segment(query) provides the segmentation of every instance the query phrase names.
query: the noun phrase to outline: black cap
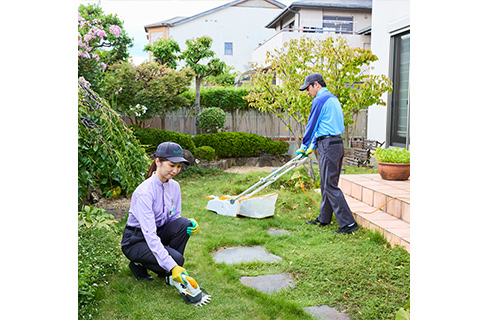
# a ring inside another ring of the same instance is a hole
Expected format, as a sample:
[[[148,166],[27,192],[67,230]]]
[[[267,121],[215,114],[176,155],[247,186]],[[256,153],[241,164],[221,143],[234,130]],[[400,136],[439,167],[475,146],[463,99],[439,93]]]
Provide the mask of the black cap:
[[[298,89],[301,91],[302,91],[306,90],[309,85],[314,84],[315,81],[319,81],[317,82],[323,81],[323,76],[317,73],[313,73],[305,77],[305,83]]]
[[[174,163],[184,163],[188,165],[191,164],[182,156],[184,155],[182,147],[178,144],[173,142],[164,142],[157,146],[155,156],[158,157],[162,157]]]

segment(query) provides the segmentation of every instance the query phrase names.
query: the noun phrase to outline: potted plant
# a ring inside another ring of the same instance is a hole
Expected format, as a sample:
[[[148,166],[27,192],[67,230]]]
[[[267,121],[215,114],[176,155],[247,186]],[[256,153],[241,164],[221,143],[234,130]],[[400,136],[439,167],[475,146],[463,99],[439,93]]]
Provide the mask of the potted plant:
[[[382,178],[386,180],[407,180],[410,175],[410,152],[406,149],[395,148],[385,149],[378,147],[372,155],[372,157],[376,158],[378,162],[378,170]]]

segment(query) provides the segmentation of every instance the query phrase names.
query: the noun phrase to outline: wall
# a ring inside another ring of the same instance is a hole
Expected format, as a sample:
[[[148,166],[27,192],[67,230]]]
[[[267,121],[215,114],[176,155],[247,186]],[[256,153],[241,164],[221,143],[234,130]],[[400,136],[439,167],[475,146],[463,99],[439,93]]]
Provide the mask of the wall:
[[[371,65],[374,67],[372,74],[382,74],[391,77],[391,73],[389,69],[391,51],[390,53],[391,36],[401,31],[409,29],[409,22],[410,4],[408,0],[397,1],[379,0],[373,0],[372,34],[371,37],[371,49],[373,53],[378,56],[378,60]],[[371,106],[368,110],[368,128],[367,135],[369,140],[376,140],[381,142],[386,141],[387,121],[387,106]],[[388,94],[384,94],[383,98],[388,104]]]
[[[162,27],[158,27],[148,28],[148,32],[147,35],[148,39],[148,43],[152,45],[158,36],[161,37],[167,38],[167,27],[161,26]],[[149,61],[153,61],[151,52],[149,50]],[[155,34],[156,32],[156,36]]]
[[[264,28],[264,23],[280,13],[281,9],[260,8],[246,7],[227,7],[229,8],[214,12],[169,29],[169,36],[178,42],[182,50],[186,50],[185,40],[205,36],[209,36],[213,39],[212,50],[216,53],[216,57],[225,62],[227,65],[232,66],[238,71],[242,72],[250,69],[251,53],[258,45],[268,39],[275,34],[274,30]],[[233,55],[224,55],[224,42],[233,42]]]

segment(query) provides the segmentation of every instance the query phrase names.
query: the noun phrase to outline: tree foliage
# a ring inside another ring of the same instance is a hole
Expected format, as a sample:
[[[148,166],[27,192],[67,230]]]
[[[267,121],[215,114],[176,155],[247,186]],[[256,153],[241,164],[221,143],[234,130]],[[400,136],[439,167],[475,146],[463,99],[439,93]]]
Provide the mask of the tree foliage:
[[[85,201],[90,203],[90,190],[95,189],[101,189],[105,197],[118,196],[118,190],[131,194],[139,184],[144,180],[150,161],[145,152],[139,145],[131,130],[125,125],[118,113],[108,106],[107,102],[102,99],[94,92],[79,82],[78,99],[78,190],[79,206]]]
[[[185,60],[185,64],[193,70],[195,74],[196,95],[195,96],[195,115],[198,117],[200,105],[200,95],[201,83],[204,78],[208,76],[215,76],[221,74],[226,67],[225,63],[214,57],[215,54],[211,47],[213,40],[207,36],[196,38],[186,40],[187,49],[182,52],[181,59]]]
[[[109,67],[110,73],[106,76],[105,96],[112,106],[122,114],[126,115],[138,123],[151,118],[158,114],[163,117],[166,112],[187,103],[186,99],[182,94],[187,88],[191,81],[193,74],[191,70],[187,68],[177,71],[167,67],[166,65],[160,65],[156,62],[141,63],[138,67],[128,62],[119,62]],[[135,108],[138,104],[141,108]]]
[[[144,47],[144,51],[152,51],[154,61],[158,62],[159,64],[164,65],[172,69],[177,69],[179,57],[180,47],[176,41],[171,38],[159,38],[153,45],[149,44]]]
[[[78,77],[82,77],[92,85],[93,90],[99,92],[103,79],[103,75],[108,65],[128,59],[129,55],[128,48],[133,47],[132,40],[123,29],[123,24],[116,14],[104,14],[102,9],[98,5],[94,4],[83,5],[81,4],[78,9]]]
[[[312,98],[305,92],[301,92],[297,89],[304,83],[304,77],[312,73],[320,73],[326,82],[328,90],[334,94],[340,101],[344,112],[344,120],[346,127],[354,123],[353,118],[359,110],[375,104],[386,105],[381,97],[383,93],[393,90],[390,80],[384,75],[369,75],[370,63],[378,59],[370,50],[350,47],[345,39],[341,37],[334,38],[330,37],[323,40],[314,40],[304,37],[285,43],[283,47],[267,53],[265,64],[270,67],[257,66],[257,73],[252,76],[254,87],[249,89],[249,93],[246,99],[250,102],[251,106],[256,107],[263,111],[272,112],[283,121],[294,136],[299,139],[304,132],[311,107]],[[273,81],[276,77],[282,82],[281,86],[273,85]],[[289,124],[290,119],[295,120],[297,127],[293,129]]]

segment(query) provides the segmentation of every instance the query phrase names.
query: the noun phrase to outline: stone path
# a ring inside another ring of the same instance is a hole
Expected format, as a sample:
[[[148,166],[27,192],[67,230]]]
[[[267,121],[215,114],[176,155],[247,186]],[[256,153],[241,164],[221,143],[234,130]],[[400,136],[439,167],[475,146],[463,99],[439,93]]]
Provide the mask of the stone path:
[[[269,262],[278,262],[284,259],[267,251],[265,248],[257,246],[258,247],[243,247],[222,249],[213,255],[214,261],[218,263],[235,264],[254,261]],[[252,277],[241,277],[239,282],[261,292],[271,294],[285,289],[289,289],[294,287],[292,276],[286,272],[279,274],[275,274]],[[334,308],[332,308],[327,305],[303,308],[307,313],[312,314],[314,318],[318,319],[335,320],[351,320],[346,314],[340,312]],[[289,235],[289,231],[277,229],[268,229],[268,233],[275,236],[282,235]]]
[[[308,313],[312,314],[315,318],[319,319],[330,320],[350,320],[350,318],[344,313],[339,312],[339,311],[334,308],[332,308],[327,305],[322,305],[324,306],[307,307],[303,309]]]
[[[284,289],[294,287],[294,284],[292,282],[292,276],[287,273],[278,274],[266,275],[254,277],[241,277],[240,282],[245,285],[264,293],[272,293],[277,292]]]
[[[235,264],[245,262],[257,261],[266,262],[278,262],[282,260],[282,258],[272,254],[262,247],[241,247],[239,248],[223,249],[218,252],[213,256],[214,260],[218,263]]]

